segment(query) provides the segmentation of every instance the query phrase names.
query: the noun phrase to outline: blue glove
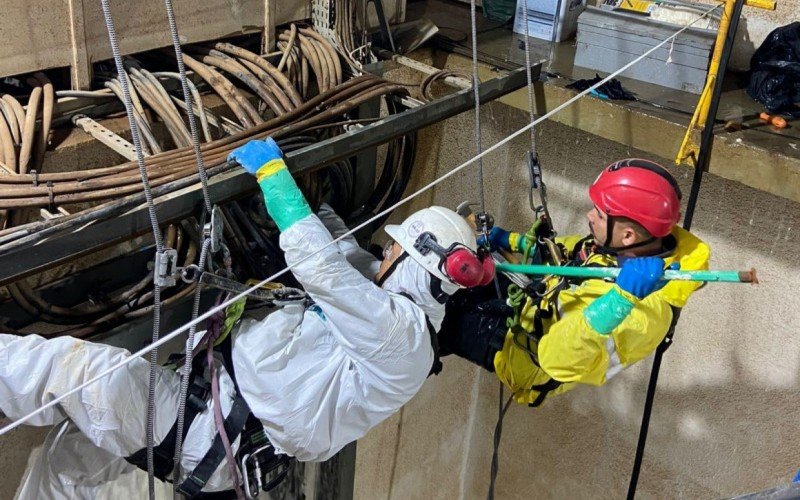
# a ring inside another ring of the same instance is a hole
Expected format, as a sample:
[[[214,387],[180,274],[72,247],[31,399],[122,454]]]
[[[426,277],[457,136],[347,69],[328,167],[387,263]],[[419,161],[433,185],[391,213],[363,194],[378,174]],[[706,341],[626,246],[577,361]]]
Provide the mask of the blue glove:
[[[509,240],[510,232],[494,225],[489,232],[488,238],[489,242],[489,248],[491,251],[495,251],[499,249],[509,250]],[[482,247],[486,245],[486,236],[482,234],[477,239],[478,246]]]
[[[305,198],[288,170],[282,157],[280,149],[271,137],[265,141],[253,140],[230,153],[227,159],[237,161],[246,171],[255,176],[262,191],[267,211],[278,227],[280,231],[284,231],[300,220],[311,214],[312,212]]]
[[[664,268],[665,264],[663,258],[653,257],[640,257],[638,258],[630,258],[624,261],[621,267],[621,270],[616,280],[616,284],[623,290],[641,299],[664,286],[665,282],[661,281],[664,275]]]
[[[241,165],[246,171],[252,175],[256,175],[259,169],[267,163],[273,160],[282,158],[282,153],[276,142],[270,137],[263,141],[259,140],[253,140],[234,150],[228,156],[228,161],[235,161]]]

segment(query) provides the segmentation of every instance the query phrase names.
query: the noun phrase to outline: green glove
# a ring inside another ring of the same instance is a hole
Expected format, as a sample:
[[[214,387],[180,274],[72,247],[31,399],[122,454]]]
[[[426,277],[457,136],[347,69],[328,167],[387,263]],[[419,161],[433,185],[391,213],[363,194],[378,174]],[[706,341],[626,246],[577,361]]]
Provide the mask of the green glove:
[[[596,299],[588,306],[584,309],[583,314],[586,320],[592,328],[602,335],[608,335],[628,317],[634,307],[633,301],[621,293],[620,289],[616,286],[600,297]]]
[[[271,137],[264,141],[254,140],[232,151],[228,158],[237,162],[248,172],[256,177],[263,194],[267,211],[282,232],[286,230],[297,221],[311,214],[311,209],[288,170],[284,161],[279,147]]]
[[[267,211],[278,227],[280,231],[284,231],[300,220],[311,214],[312,211],[305,198],[287,168],[283,159],[275,159],[265,164],[257,171],[256,176],[263,195]]]

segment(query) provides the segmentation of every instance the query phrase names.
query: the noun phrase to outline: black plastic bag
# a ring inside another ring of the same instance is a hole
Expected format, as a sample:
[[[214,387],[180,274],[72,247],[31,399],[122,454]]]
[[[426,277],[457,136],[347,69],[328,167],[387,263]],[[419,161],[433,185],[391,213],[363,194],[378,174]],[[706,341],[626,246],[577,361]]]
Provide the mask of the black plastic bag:
[[[751,59],[750,68],[751,72],[747,93],[752,98],[765,106],[768,111],[773,113],[794,111],[795,103],[800,102],[800,22],[794,22],[788,25],[773,30],[754,54]]]
[[[631,93],[622,87],[621,83],[617,79],[613,79],[600,86],[594,91],[602,97],[614,100],[635,100],[635,96]],[[574,89],[579,91],[583,91],[602,80],[597,73],[595,78],[578,80],[566,86],[566,88]]]

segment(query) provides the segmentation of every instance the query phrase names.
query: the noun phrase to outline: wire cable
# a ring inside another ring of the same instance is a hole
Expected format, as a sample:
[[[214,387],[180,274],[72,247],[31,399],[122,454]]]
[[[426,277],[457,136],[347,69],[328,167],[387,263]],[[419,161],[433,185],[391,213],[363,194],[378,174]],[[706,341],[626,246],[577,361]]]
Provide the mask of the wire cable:
[[[524,37],[525,59],[528,97],[529,115],[530,122],[535,121],[534,103],[534,97],[532,77],[531,64],[530,43],[529,24],[527,19],[528,5],[528,0],[522,0],[523,7],[525,14],[525,28]],[[536,151],[536,146],[535,127],[530,127],[530,151],[535,154]]]
[[[173,339],[190,328],[271,281],[275,280],[317,254],[370,225],[374,221],[388,214],[468,167],[484,156],[495,151],[523,134],[533,127],[563,110],[617,76],[665,45],[720,6],[712,6],[700,16],[676,32],[635,59],[588,88],[541,116],[533,122],[522,127],[483,151],[477,156],[466,161],[383,210],[377,214],[324,245],[318,250],[245,290],[199,316],[193,321],[185,324],[163,336],[154,344],[147,346],[92,378],[50,401],[39,408],[22,417],[11,422],[0,429],[1,436],[44,411],[58,404],[65,399],[103,378],[118,369],[123,367],[139,356],[143,355]]]
[[[477,43],[476,0],[470,0],[471,27],[472,45],[472,72],[475,122],[475,129],[474,136],[476,145],[477,159],[477,166],[480,202],[480,208],[481,212],[485,213],[485,201],[483,172],[482,149],[482,142],[480,122],[480,102],[478,72]],[[486,232],[485,226],[482,232]],[[488,234],[485,239],[488,241]]]
[[[205,225],[207,219],[211,218],[212,208],[208,188],[208,178],[201,151],[199,135],[193,107],[193,101],[194,97],[189,86],[185,68],[179,34],[171,0],[164,0],[181,85],[186,108],[193,148],[202,189],[206,220],[200,222]],[[191,369],[191,355],[194,345],[196,322],[190,329],[186,342],[184,363],[179,394],[179,402],[177,420],[177,431],[174,456],[173,483],[175,499],[181,498],[178,489],[180,482],[177,478],[180,476],[186,399]],[[204,269],[211,244],[210,236],[206,235],[203,242],[198,265],[202,269]],[[202,286],[196,287],[191,318],[190,322],[194,322],[199,313]],[[198,102],[197,105],[202,115],[202,102]]]
[[[186,109],[197,167],[202,187],[204,202],[207,215],[209,218],[212,210],[208,188],[208,179],[200,147],[200,141],[193,106],[193,96],[190,90],[188,83],[181,45],[173,8],[171,0],[163,0],[166,8],[171,36],[176,58],[184,100],[186,104]],[[202,102],[197,102],[198,107],[202,107]]]
[[[181,379],[179,395],[179,402],[176,425],[176,434],[174,455],[173,480],[174,498],[179,498],[178,488],[181,483],[180,479],[183,435],[185,416],[186,399],[192,366],[192,361],[191,357],[195,342],[195,336],[197,324],[190,326],[185,346],[185,354],[184,363],[181,370]],[[192,313],[192,320],[198,317],[203,287],[198,282],[194,293]],[[203,240],[198,266],[201,270],[205,269],[205,265],[211,244],[211,239],[207,237]]]
[[[129,124],[146,201],[153,235],[156,246],[156,256],[163,255],[163,243],[143,154],[141,140],[138,127],[135,118],[129,83],[129,79],[124,67],[118,40],[110,10],[109,0],[101,0],[101,4],[105,22],[120,84],[123,94],[123,99]],[[161,307],[161,286],[154,278],[153,301],[153,329],[152,338],[154,347],[150,349],[150,377],[148,391],[147,420],[146,429],[148,481],[149,494],[151,499],[155,499],[155,489],[153,465],[153,437],[155,405],[155,394],[157,359],[157,351],[160,329]],[[157,266],[154,270],[154,277],[158,271]]]

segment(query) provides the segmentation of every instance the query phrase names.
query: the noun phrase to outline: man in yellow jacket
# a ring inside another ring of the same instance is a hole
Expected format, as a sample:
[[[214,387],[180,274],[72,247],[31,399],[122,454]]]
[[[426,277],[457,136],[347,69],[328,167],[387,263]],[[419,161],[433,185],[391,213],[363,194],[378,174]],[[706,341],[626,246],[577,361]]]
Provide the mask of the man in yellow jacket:
[[[710,251],[708,245],[676,225],[680,217],[680,189],[668,170],[655,163],[640,159],[625,159],[606,167],[590,187],[588,193],[595,206],[586,214],[591,234],[585,237],[575,236],[555,239],[566,260],[564,265],[622,267],[616,283],[598,279],[576,280],[548,277],[528,289],[516,312],[504,299],[497,300],[494,286],[460,293],[450,299],[440,335],[441,353],[459,355],[493,372],[512,392],[517,403],[539,406],[550,396],[568,391],[578,383],[600,386],[622,370],[652,353],[667,334],[675,312],[686,304],[689,297],[699,286],[697,282],[661,281],[666,267],[690,270],[707,269]],[[525,236],[494,227],[488,237],[492,248],[528,254],[537,242],[529,242]]]

